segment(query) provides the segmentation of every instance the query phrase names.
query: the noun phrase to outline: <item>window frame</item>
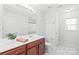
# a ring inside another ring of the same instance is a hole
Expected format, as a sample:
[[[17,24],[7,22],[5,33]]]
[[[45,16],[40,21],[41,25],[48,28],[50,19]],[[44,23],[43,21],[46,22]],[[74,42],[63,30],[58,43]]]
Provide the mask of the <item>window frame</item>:
[[[65,30],[77,30],[77,18],[66,18],[65,21]],[[73,20],[74,19],[76,20]],[[67,24],[67,22],[68,22],[68,23]],[[69,29],[69,27],[70,27],[70,28]]]

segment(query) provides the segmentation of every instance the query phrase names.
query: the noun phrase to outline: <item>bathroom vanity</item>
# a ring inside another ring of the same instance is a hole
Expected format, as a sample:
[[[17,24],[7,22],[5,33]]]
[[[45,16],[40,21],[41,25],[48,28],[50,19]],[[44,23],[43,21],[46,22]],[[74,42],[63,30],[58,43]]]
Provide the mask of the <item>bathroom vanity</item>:
[[[40,39],[36,41],[29,43],[26,45],[27,51],[27,55],[40,55],[44,54],[44,49],[45,51],[44,47],[45,49],[45,42],[43,37],[42,39]]]
[[[29,41],[25,43],[15,42],[15,43],[10,45],[6,45],[6,47],[3,47],[5,46],[0,47],[1,48],[3,49],[0,49],[0,55],[43,55],[45,51],[45,38],[43,37],[39,37],[41,38],[33,39],[34,40],[29,40]]]

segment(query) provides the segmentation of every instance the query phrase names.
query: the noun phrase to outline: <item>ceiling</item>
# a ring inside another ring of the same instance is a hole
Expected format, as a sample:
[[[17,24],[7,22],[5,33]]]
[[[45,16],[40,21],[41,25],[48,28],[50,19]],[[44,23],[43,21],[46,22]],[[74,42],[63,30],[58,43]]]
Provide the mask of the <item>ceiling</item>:
[[[52,6],[49,4],[31,4],[33,5],[28,5],[31,6],[33,8],[35,8],[44,13],[45,12],[50,8],[47,7],[51,6],[50,7]]]
[[[52,8],[56,8],[60,5],[56,4],[26,4],[22,6],[25,6],[27,8],[28,5],[30,8],[36,9],[43,13],[45,13]]]
[[[25,5],[32,7],[30,8],[36,9],[43,13],[47,13],[45,12],[50,11],[51,8],[53,10],[60,9],[63,11],[67,9],[72,9],[70,8],[79,9],[79,4],[27,4]]]
[[[70,9],[70,8],[79,8],[78,6],[79,6],[79,5],[75,5],[74,3],[72,6],[71,4],[66,4],[65,5],[63,4],[63,5],[60,5],[60,4],[17,4],[17,5],[13,5],[11,4],[11,5],[5,5],[5,10],[9,10],[9,11],[11,10],[12,11],[13,10],[14,11],[15,10],[16,11],[16,14],[18,12],[18,13],[24,13],[25,14],[26,12],[25,10],[27,10],[26,8],[28,8],[32,10],[33,9],[33,10],[37,10],[44,14],[47,12],[51,10],[55,10],[59,8],[63,11],[65,9],[66,10],[66,9]],[[24,6],[23,8],[22,6]],[[22,5],[22,6],[19,5]],[[79,10],[79,9],[78,9]],[[36,11],[35,12],[36,12]]]

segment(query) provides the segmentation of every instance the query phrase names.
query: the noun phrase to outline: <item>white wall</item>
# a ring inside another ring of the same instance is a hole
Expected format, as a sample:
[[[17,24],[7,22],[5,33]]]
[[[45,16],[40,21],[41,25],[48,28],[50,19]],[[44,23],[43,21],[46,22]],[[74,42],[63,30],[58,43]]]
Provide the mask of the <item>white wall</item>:
[[[33,31],[39,33],[40,35],[44,35],[45,33],[45,27],[44,20],[45,22],[44,16],[45,16],[39,9],[32,7],[30,8],[33,8],[35,10],[35,14],[36,24],[33,25],[29,24],[30,26],[30,31]],[[32,16],[33,16],[33,15],[32,14]]]
[[[4,8],[4,12],[3,15],[4,13],[3,18],[3,26],[4,30],[3,28],[3,34],[5,38],[7,34],[10,33],[17,33],[17,31],[19,35],[23,35],[27,34],[28,30],[28,15],[26,14],[23,15],[23,14],[17,11],[17,13],[16,13],[16,8],[14,8],[15,10],[7,9],[9,7],[7,6],[6,5],[7,8]]]
[[[44,28],[45,30],[44,25],[44,20],[43,22],[44,18],[43,20],[43,14],[39,11],[36,9],[35,8],[36,13],[34,13],[36,14],[30,13],[32,12],[27,9],[23,9],[18,7],[15,6],[17,5],[4,5],[4,10],[2,11],[4,11],[3,15],[4,13],[3,18],[3,29],[4,27],[3,32],[3,37],[7,37],[5,36],[9,33],[17,33],[18,31],[19,35],[25,35],[29,33],[27,32],[36,32],[41,34],[42,36],[44,33]],[[29,19],[29,15],[31,15],[33,17],[35,14],[36,23],[37,24],[34,24],[28,23]]]
[[[41,35],[45,35],[45,22],[44,15],[41,13],[38,14],[37,25],[37,32],[41,34]]]
[[[0,4],[0,40],[2,37],[2,25],[3,13],[3,5]]]

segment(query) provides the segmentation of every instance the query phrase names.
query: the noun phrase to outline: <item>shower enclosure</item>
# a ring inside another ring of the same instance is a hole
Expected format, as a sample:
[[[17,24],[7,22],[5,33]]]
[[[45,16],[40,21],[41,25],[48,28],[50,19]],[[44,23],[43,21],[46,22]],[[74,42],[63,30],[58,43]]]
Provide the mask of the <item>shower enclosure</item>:
[[[52,17],[51,18],[51,20],[55,20],[54,19],[56,20],[55,23],[52,24],[51,25],[52,28],[48,28],[53,30],[49,33],[55,33],[54,36],[55,34],[54,38],[53,38],[49,38],[48,41],[50,41],[51,45],[49,46],[53,48],[48,48],[52,50],[48,50],[51,52],[49,54],[64,55],[65,54],[66,55],[70,55],[79,54],[78,49],[79,51],[78,45],[79,47],[79,38],[78,40],[79,36],[78,37],[79,33],[79,22],[78,24],[79,20],[78,21],[79,17],[79,5],[77,4],[78,5],[72,4],[65,4],[63,5],[59,5],[59,7],[55,7],[58,9],[56,10],[55,11],[57,13],[53,13],[52,15],[54,14],[55,16],[51,16],[51,14],[51,13],[48,14]],[[53,37],[53,34],[51,34],[48,36],[52,35],[50,36]],[[54,12],[53,8],[51,12],[53,12],[53,10]],[[53,31],[54,29],[58,31]],[[46,28],[50,27],[50,24],[49,26]],[[54,26],[52,25],[54,24]],[[50,39],[54,39],[52,40]],[[57,23],[59,24],[56,24]],[[56,39],[57,38],[59,39]],[[53,42],[54,41],[54,44]]]

